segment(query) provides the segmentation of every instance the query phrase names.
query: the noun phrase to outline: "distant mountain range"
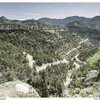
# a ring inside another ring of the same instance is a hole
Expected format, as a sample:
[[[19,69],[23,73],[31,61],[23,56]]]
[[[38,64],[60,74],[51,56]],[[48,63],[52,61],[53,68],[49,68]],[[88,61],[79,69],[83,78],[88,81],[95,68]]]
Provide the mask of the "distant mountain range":
[[[90,18],[75,16],[67,17],[63,19],[54,19],[48,18],[44,17],[46,18],[41,18],[37,20],[33,19],[24,20],[20,21],[22,20],[12,20],[5,18],[7,17],[2,16],[1,18],[0,16],[0,24],[10,23],[11,24],[38,24],[42,23],[42,24],[57,25],[66,26],[70,23],[75,22],[76,23],[77,22],[85,25],[93,28],[99,29],[100,27],[100,16],[96,16],[92,18]]]
[[[76,16],[70,16],[72,17],[67,17],[63,19],[54,19],[46,18],[42,18],[38,19],[39,22],[52,25],[64,25],[70,23],[74,21],[79,21],[85,23],[89,22],[90,19],[88,18]]]
[[[96,16],[92,18],[81,17],[77,16],[70,16],[72,17],[67,17],[63,19],[54,19],[46,18],[42,18],[38,19],[39,22],[52,25],[59,25],[66,26],[70,23],[75,22],[76,24],[76,22],[86,25],[86,26],[98,29],[100,28],[100,16]]]

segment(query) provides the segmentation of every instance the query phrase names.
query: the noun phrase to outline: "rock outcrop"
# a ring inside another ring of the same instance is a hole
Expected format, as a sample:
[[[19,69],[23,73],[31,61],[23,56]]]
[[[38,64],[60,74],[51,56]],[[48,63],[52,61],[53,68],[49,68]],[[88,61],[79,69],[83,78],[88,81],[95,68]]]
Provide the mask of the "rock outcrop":
[[[98,77],[99,73],[100,72],[96,70],[93,70],[89,71],[86,75],[86,81],[93,80],[91,79],[96,79]]]
[[[16,98],[21,97],[32,97],[36,98],[40,96],[39,95],[33,87],[21,81],[17,80],[16,81],[12,81],[4,83],[5,84],[0,84],[0,97],[10,97],[15,98],[18,97]]]

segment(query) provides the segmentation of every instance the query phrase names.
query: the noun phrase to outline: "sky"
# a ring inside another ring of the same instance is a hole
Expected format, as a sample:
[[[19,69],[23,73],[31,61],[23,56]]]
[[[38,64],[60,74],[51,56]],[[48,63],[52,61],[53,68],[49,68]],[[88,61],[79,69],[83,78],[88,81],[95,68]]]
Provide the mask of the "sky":
[[[0,3],[0,16],[4,16],[8,18],[9,19],[21,19],[19,20],[28,19],[38,19],[44,17],[55,18],[60,19],[65,18],[71,16],[81,16],[88,17],[90,18],[95,16],[100,15],[100,3]]]

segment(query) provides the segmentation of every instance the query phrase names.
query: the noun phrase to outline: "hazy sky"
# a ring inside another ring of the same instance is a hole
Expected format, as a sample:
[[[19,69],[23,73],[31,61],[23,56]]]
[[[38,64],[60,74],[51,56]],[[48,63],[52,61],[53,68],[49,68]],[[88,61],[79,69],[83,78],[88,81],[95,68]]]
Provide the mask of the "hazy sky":
[[[70,16],[74,16],[78,15],[79,16],[92,17],[98,15],[100,15],[100,3],[0,3],[0,16],[4,16],[10,19],[37,19],[43,17],[58,18],[64,18]]]

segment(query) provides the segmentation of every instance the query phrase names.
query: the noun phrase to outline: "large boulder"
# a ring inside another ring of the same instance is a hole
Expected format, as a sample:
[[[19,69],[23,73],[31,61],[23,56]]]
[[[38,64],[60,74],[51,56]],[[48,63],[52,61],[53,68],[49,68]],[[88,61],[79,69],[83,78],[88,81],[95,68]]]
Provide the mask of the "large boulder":
[[[30,85],[18,80],[14,81],[12,81],[4,83],[5,84],[0,84],[0,97],[11,97],[13,98],[18,97],[16,98],[21,97],[39,97],[39,95],[33,87],[31,86]]]
[[[86,80],[84,81],[87,81],[97,78],[99,74],[99,71],[95,70],[93,70],[89,71],[86,75]]]

